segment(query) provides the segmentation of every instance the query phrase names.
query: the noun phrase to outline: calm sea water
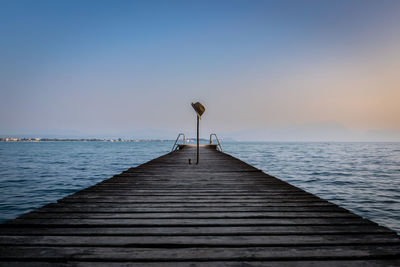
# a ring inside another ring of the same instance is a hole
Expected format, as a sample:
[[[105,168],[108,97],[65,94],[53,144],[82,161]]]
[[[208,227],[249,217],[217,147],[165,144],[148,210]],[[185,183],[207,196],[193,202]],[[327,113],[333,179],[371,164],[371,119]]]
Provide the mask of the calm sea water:
[[[252,143],[237,142],[223,144],[224,151],[270,174],[348,209],[362,216],[400,232],[400,143]],[[65,142],[13,143],[0,142],[0,221],[14,218],[19,215],[87,187],[129,168],[169,152],[172,146],[172,142],[126,143],[79,142]]]

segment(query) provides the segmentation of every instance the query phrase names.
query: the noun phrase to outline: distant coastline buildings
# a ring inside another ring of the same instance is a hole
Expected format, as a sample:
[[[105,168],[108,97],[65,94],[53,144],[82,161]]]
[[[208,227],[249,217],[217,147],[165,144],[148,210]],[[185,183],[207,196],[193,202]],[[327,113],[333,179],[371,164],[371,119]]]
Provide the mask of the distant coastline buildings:
[[[110,139],[86,138],[33,138],[25,138],[5,137],[1,137],[0,142],[51,142],[66,141],[70,141],[91,142],[158,142],[171,141],[173,140],[155,139],[124,139],[120,138]]]

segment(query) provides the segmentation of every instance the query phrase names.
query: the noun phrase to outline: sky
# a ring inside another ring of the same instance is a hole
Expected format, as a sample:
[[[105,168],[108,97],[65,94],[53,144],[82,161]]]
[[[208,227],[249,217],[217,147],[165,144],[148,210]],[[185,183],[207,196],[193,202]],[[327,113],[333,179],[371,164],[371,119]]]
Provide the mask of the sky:
[[[216,133],[219,137],[245,141],[400,141],[400,1],[339,0],[298,1],[255,1],[100,1],[40,1],[0,0],[0,136],[164,138],[173,139],[180,132],[195,136],[196,116],[189,103],[199,101],[206,107],[201,123],[201,137]]]

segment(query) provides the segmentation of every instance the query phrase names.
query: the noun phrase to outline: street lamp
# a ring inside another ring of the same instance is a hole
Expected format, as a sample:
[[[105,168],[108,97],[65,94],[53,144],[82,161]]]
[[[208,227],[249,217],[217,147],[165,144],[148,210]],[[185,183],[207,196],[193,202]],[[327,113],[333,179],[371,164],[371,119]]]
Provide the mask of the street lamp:
[[[199,162],[199,119],[201,119],[201,117],[205,110],[205,107],[199,102],[195,102],[197,103],[191,103],[191,104],[195,111],[197,115],[197,159],[196,164],[200,163]]]

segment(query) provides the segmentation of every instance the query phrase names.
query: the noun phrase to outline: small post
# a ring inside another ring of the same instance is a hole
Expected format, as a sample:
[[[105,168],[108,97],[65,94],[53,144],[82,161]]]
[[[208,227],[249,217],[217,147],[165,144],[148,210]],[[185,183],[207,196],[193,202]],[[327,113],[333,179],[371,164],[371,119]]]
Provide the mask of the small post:
[[[199,116],[197,116],[197,159],[196,164],[199,164]]]
[[[196,118],[197,116],[197,159],[196,164],[199,164],[199,121],[201,118],[201,117],[205,110],[204,106],[199,102],[195,102],[197,103],[191,103],[191,104],[197,115]]]

